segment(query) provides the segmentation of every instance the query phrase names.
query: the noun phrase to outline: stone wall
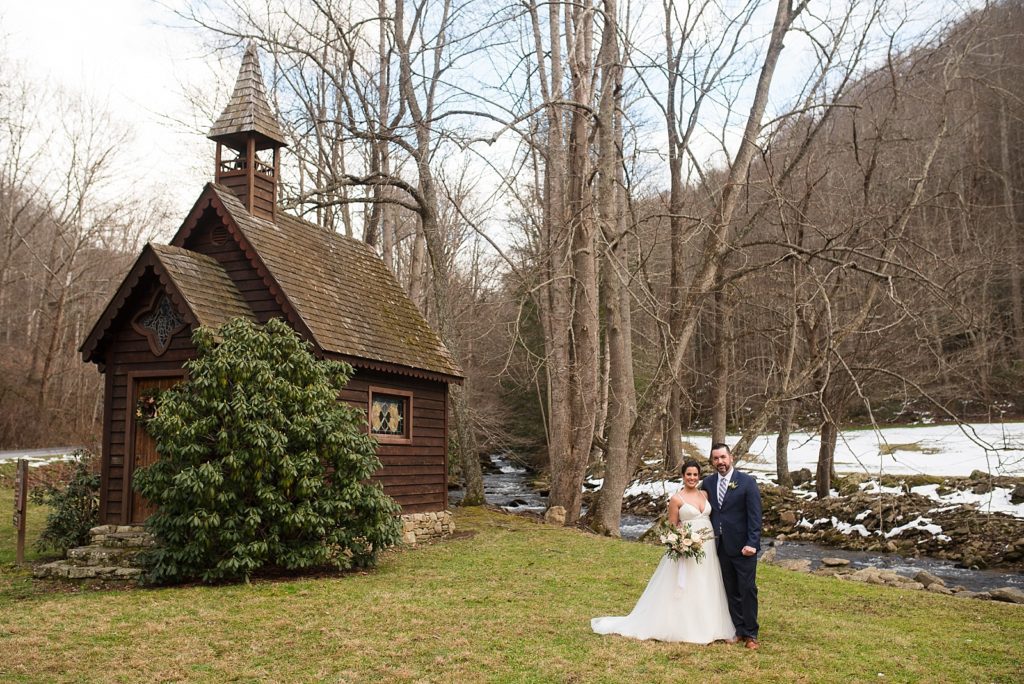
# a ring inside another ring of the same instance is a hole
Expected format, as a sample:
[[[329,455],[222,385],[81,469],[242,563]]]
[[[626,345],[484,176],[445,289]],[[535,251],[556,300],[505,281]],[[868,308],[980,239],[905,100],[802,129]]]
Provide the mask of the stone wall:
[[[403,543],[414,544],[437,540],[450,535],[454,532],[455,528],[452,515],[448,510],[438,512],[432,512],[408,514],[401,516],[403,524]]]

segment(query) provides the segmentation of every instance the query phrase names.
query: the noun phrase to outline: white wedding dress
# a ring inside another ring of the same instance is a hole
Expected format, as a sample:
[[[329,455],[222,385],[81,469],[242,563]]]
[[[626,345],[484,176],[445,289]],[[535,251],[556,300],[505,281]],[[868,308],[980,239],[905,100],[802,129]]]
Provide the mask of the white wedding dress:
[[[704,544],[706,555],[699,564],[692,557],[676,561],[664,555],[631,613],[626,616],[602,617],[591,619],[592,631],[602,634],[617,634],[638,639],[704,644],[735,637],[735,630],[730,615],[713,538]],[[694,529],[711,528],[709,503],[705,502],[703,512],[686,502],[679,509],[681,523],[690,523]]]

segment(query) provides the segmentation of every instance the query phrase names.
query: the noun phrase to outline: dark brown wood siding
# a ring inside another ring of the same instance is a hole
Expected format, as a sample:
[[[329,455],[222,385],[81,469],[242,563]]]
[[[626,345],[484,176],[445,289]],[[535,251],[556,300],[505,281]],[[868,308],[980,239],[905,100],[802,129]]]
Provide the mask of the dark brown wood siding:
[[[183,247],[210,256],[220,263],[260,322],[264,323],[273,318],[284,318],[284,314],[279,304],[270,293],[265,282],[252,266],[249,259],[232,238],[226,235],[226,231],[215,216],[204,216],[202,222],[188,238]]]
[[[134,331],[129,322],[132,316],[149,302],[156,288],[156,281],[150,280],[137,288],[124,308],[124,313],[114,325],[107,357],[109,361],[106,367],[108,393],[106,398],[109,423],[104,447],[101,490],[101,524],[126,524],[128,519],[127,479],[130,475],[128,436],[130,432],[129,375],[133,373],[165,373],[169,375],[180,373],[183,363],[195,355],[190,328],[185,328],[173,337],[166,352],[158,358],[154,356],[145,337]]]
[[[383,466],[373,478],[382,484],[385,491],[401,505],[404,513],[411,513],[444,510],[447,506],[447,384],[362,369],[358,369],[341,394],[343,400],[363,411],[367,410],[370,387],[401,390],[412,392],[412,438],[410,444],[382,444],[378,446],[378,454]]]

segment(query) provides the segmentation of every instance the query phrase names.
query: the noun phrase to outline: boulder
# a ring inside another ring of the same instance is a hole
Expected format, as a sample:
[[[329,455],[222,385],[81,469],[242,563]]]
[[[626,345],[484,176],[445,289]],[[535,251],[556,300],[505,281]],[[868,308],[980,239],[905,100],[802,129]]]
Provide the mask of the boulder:
[[[972,489],[973,494],[986,494],[991,492],[993,488],[991,481],[984,481],[977,483]]]
[[[1019,504],[1024,503],[1024,483],[1015,486],[1011,492],[1010,497],[1010,502],[1013,504]]]
[[[544,515],[544,519],[546,523],[555,525],[564,526],[566,519],[566,511],[564,507],[560,506],[552,506],[545,511]]]
[[[775,561],[775,565],[790,570],[809,573],[811,570],[811,561],[806,559],[783,559]]]
[[[774,546],[767,549],[761,556],[759,560],[764,563],[773,563],[775,560],[777,551]]]
[[[940,578],[933,574],[925,570],[921,570],[914,576],[914,580],[921,583],[927,588],[935,584],[942,586],[945,586],[945,582]]]
[[[1011,587],[1004,587],[989,591],[990,595],[993,600],[1018,604],[1024,604],[1024,591]]]
[[[894,571],[884,570],[879,572],[878,575],[886,584],[898,584],[908,580]]]
[[[851,562],[847,559],[840,558],[834,557],[823,557],[821,560],[822,564],[827,567],[839,567],[848,566]]]
[[[885,582],[879,576],[879,571],[877,567],[869,566],[856,571],[849,576],[849,578],[855,581],[882,584]]]
[[[932,593],[947,595],[952,595],[953,593],[950,589],[940,584],[934,583],[927,586],[926,590]]]
[[[795,471],[791,471],[790,475],[793,487],[798,487],[809,482],[813,479],[813,475],[810,470],[806,468]]]
[[[784,510],[779,515],[779,520],[781,524],[789,525],[791,526],[796,524],[797,520],[795,512],[788,510]]]

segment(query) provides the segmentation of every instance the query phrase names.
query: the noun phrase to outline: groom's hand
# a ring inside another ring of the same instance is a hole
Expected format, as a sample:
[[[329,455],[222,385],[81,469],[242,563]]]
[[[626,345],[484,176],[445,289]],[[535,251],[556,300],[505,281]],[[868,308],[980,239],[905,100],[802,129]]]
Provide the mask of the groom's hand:
[[[744,546],[741,550],[742,555],[747,556],[751,556],[756,555],[757,552],[755,548],[750,546]]]

